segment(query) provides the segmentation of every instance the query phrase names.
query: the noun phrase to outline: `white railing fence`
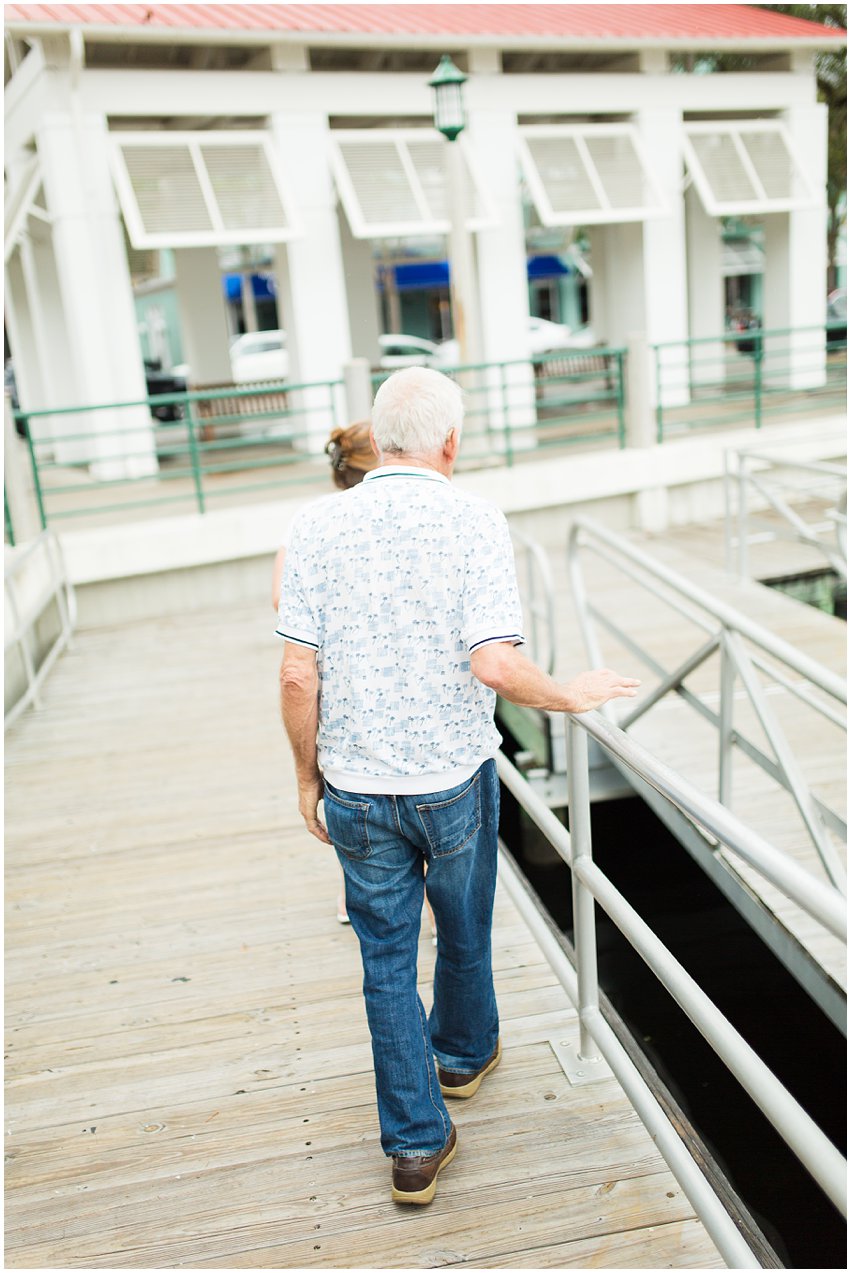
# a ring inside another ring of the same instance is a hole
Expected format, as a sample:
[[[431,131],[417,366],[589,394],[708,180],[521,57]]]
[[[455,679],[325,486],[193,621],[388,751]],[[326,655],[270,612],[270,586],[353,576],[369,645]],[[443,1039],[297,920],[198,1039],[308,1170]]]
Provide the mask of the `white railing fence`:
[[[523,914],[579,1013],[581,1058],[590,1068],[602,1057],[620,1083],[730,1268],[760,1267],[735,1224],[600,1011],[594,903],[609,916],[837,1208],[845,1215],[846,1161],[813,1120],[593,860],[588,753],[589,737],[705,832],[743,858],[833,934],[846,941],[846,910],[838,890],[814,878],[710,797],[701,792],[597,712],[565,718],[569,738],[568,793],[570,832],[503,754],[497,758],[500,779],[570,868],[572,874],[575,968],[566,963],[564,954],[505,854],[501,867],[502,880]]]
[[[25,547],[13,549],[4,573],[5,607],[5,629],[4,648],[6,671],[6,702],[3,728],[7,728],[31,705],[41,707],[40,688],[60,653],[70,645],[76,621],[76,604],[73,588],[68,578],[59,544],[53,532],[43,531]],[[48,614],[52,606],[56,613],[52,623]],[[11,666],[17,656],[18,667]]]

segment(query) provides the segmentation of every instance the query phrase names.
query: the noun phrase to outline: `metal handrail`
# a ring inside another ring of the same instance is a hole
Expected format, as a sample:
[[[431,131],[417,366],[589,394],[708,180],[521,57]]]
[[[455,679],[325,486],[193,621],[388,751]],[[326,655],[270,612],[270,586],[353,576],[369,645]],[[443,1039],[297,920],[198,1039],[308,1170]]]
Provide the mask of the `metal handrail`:
[[[749,488],[753,488],[779,516],[787,538],[805,544],[823,554],[829,566],[842,578],[847,578],[846,514],[847,494],[847,465],[822,461],[808,461],[750,448],[724,450],[725,558],[728,570],[732,570],[734,558],[737,562],[739,578],[749,578],[748,551],[750,510],[749,505]],[[826,527],[809,525],[801,516],[777,491],[768,486],[766,478],[783,469],[792,470],[797,474],[810,472],[820,478],[818,491],[824,496],[826,483],[832,479],[840,484],[835,499],[835,507],[827,511],[829,526],[837,541],[836,549],[818,535]],[[732,493],[734,488],[737,492],[737,507],[734,515]],[[781,531],[771,526],[772,538],[781,538]],[[734,524],[737,531],[736,551],[734,554]],[[752,469],[752,464],[760,465],[759,475]],[[844,448],[844,441],[837,441]]]
[[[579,621],[591,664],[604,664],[593,623],[596,619],[660,678],[658,685],[620,723],[626,729],[673,691],[719,731],[718,796],[723,805],[731,799],[733,750],[736,746],[791,794],[811,841],[833,886],[845,893],[845,871],[827,828],[847,836],[846,822],[813,795],[757,676],[756,666],[765,668],[764,655],[776,660],[837,703],[847,704],[847,688],[844,680],[757,623],[645,553],[620,536],[586,518],[576,518],[570,533],[568,555],[570,577]],[[591,550],[701,629],[705,638],[698,650],[671,672],[663,667],[620,626],[588,601],[579,558],[580,546]],[[718,650],[721,654],[720,700],[717,712],[684,685],[686,676]],[[774,754],[770,755],[735,729],[733,721],[733,693],[736,680],[741,681]],[[835,725],[845,725],[841,715],[799,684],[796,696]],[[758,654],[751,654],[744,641],[757,647]]]
[[[588,736],[719,841],[738,854],[833,933],[843,938],[846,932],[845,906],[834,890],[814,879],[715,800],[709,798],[597,712],[566,717],[569,740],[568,794],[570,833],[504,754],[496,758],[500,778],[572,871],[576,979],[561,979],[580,1015],[580,1056],[587,1061],[601,1055],[616,1074],[698,1214],[731,1267],[754,1266],[753,1259],[742,1261],[741,1238],[730,1217],[719,1218],[718,1206],[707,1202],[707,1181],[698,1181],[663,1138],[655,1138],[657,1109],[651,1119],[646,1111],[650,1090],[637,1072],[623,1066],[623,1049],[600,1016],[594,902],[601,906],[662,983],[838,1209],[845,1214],[845,1160],[828,1138],[595,863],[592,854]],[[547,927],[528,914],[536,938]]]
[[[549,559],[540,544],[512,527],[511,538],[514,545],[518,580],[520,587],[523,610],[528,619],[528,651],[531,658],[542,670],[551,675],[554,669],[557,641],[554,586]]]
[[[4,641],[5,652],[14,647],[19,649],[26,679],[26,686],[22,694],[4,715],[4,728],[8,728],[30,705],[41,706],[39,690],[59,654],[70,645],[77,616],[75,593],[67,575],[59,542],[51,531],[44,530],[24,548],[15,550],[15,555],[4,571],[5,602],[11,623],[7,624]],[[37,667],[33,641],[36,625],[50,604],[55,599],[60,619],[60,631]],[[24,566],[38,554],[44,555],[48,569],[47,585],[39,590],[34,600],[27,600],[25,609],[19,589],[19,577]]]

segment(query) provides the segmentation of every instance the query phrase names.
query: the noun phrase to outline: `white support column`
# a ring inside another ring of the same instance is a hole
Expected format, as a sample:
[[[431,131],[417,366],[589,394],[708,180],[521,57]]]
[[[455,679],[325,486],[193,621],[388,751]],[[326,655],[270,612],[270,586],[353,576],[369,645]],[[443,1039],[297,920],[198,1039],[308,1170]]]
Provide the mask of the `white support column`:
[[[36,137],[48,210],[51,216],[57,281],[76,384],[76,403],[83,405],[144,400],[146,388],[128,265],[109,165],[107,123],[102,115],[83,115],[70,89],[65,71],[52,71],[53,107],[41,116]],[[146,405],[63,417],[63,432],[91,435],[77,445],[91,464],[93,476],[106,479],[154,474],[157,466],[151,417]]]
[[[722,250],[721,227],[718,219],[707,214],[693,185],[686,191],[685,216],[687,250],[689,334],[692,339],[708,341],[691,347],[690,376],[692,385],[722,385],[725,378],[725,347],[722,340],[713,341],[707,338],[722,336],[724,331],[724,289],[722,269]]]
[[[379,346],[378,341],[381,330],[379,323],[378,303],[372,242],[367,239],[356,239],[352,234],[343,207],[338,205],[338,220],[345,280],[348,318],[354,357],[367,359],[370,365],[375,365],[379,357]]]
[[[496,224],[477,231],[478,286],[480,305],[481,358],[485,362],[511,362],[515,365],[488,371],[488,419],[490,430],[495,430],[494,445],[500,449],[509,444],[512,448],[535,446],[533,428],[536,418],[534,369],[529,361],[529,304],[524,227],[518,179],[515,138],[516,116],[512,110],[471,109],[469,116],[469,137],[475,156],[488,183],[488,190],[496,211]]]
[[[232,382],[227,321],[217,249],[213,247],[200,248],[183,248],[174,250],[175,282],[184,358],[189,367],[189,378],[192,386],[205,386]]]
[[[328,161],[328,118],[323,112],[293,109],[278,111],[270,117],[270,135],[284,168],[297,192],[302,234],[286,244],[287,280],[279,280],[279,293],[284,293],[291,381],[306,384],[339,379],[351,352],[346,282],[336,209],[336,198]],[[299,391],[298,397],[303,416],[294,418],[294,423],[310,451],[320,452],[335,421],[329,410],[329,391],[323,386]],[[343,390],[334,396],[334,409],[341,419],[345,417]],[[292,95],[297,94],[299,77],[292,75]]]
[[[683,194],[682,115],[678,109],[659,108],[638,111],[636,121],[648,160],[668,209],[668,215],[646,219],[643,226],[644,316],[643,329],[650,344],[686,341],[688,332],[685,220]],[[676,405],[689,400],[686,347],[678,345],[661,353],[660,393],[664,405]]]
[[[763,363],[763,381],[767,387],[811,388],[824,384],[826,367],[824,334],[827,257],[826,240],[827,108],[822,102],[794,107],[782,116],[819,200],[816,206],[765,215],[765,265],[763,326],[767,329],[811,328],[791,335],[766,338]]]

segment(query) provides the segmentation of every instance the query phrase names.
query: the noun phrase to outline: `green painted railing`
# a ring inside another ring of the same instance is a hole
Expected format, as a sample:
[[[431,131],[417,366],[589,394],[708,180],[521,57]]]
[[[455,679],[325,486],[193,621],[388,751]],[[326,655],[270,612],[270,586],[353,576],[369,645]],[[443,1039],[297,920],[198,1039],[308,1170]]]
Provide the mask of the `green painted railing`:
[[[526,358],[493,363],[472,363],[438,368],[461,384],[465,392],[465,420],[462,465],[472,467],[501,463],[512,467],[521,456],[592,442],[616,442],[621,448],[625,446],[625,350],[621,348],[596,347],[587,349],[566,349]],[[373,391],[396,370],[390,367],[372,375]]]
[[[324,445],[331,430],[346,423],[342,380],[290,384],[266,383],[163,395],[143,399],[14,414],[27,439],[36,502],[42,526],[69,518],[108,518],[156,509],[165,512],[206,511],[210,507],[328,479]],[[95,417],[115,412],[118,426],[105,429]]]
[[[14,548],[16,543],[14,527],[9,506],[6,489],[4,484],[4,541]]]
[[[718,336],[651,345],[655,364],[657,442],[661,442],[672,435],[693,429],[751,425],[759,430],[768,415],[774,418],[812,415],[832,411],[844,411],[846,400],[847,340],[845,324],[833,323],[808,327],[730,331]]]
[[[84,517],[93,524],[158,513],[202,512],[255,497],[274,498],[295,487],[327,488],[329,477],[324,447],[331,429],[349,424],[342,380],[305,383],[268,383],[210,388],[137,400],[14,413],[27,442],[35,497],[42,526]],[[467,404],[462,466],[467,469],[497,464],[512,465],[519,459],[585,442],[625,444],[624,351],[618,348],[557,352],[535,358],[444,369],[464,386]],[[373,377],[374,386],[392,373],[388,370]]]

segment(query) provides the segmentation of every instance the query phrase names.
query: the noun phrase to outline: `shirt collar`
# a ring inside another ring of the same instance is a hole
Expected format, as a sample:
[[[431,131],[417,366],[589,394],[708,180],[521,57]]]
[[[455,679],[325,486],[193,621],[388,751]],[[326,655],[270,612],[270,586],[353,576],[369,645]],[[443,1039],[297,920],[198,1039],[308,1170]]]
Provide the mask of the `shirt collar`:
[[[387,464],[372,470],[365,475],[364,482],[390,477],[400,477],[431,480],[448,484],[449,480],[446,476],[431,469],[405,465],[397,465]]]

